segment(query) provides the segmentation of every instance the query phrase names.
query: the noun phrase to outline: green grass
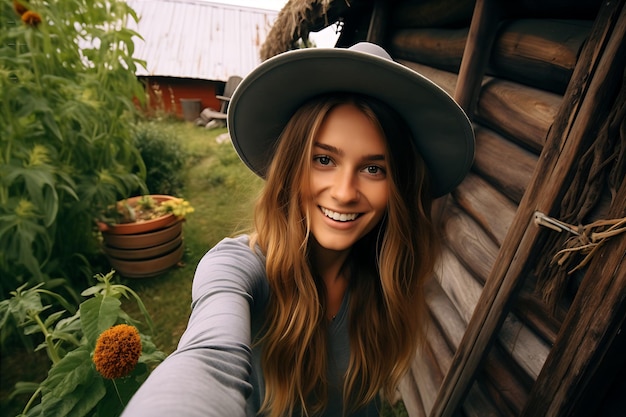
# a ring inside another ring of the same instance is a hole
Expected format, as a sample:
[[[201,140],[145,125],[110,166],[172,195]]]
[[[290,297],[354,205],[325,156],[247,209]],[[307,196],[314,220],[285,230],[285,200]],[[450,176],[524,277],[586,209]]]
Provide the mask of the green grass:
[[[213,246],[223,238],[249,229],[251,223],[253,203],[262,184],[261,180],[249,171],[239,159],[228,140],[219,144],[215,138],[226,133],[226,129],[207,130],[188,123],[174,123],[179,142],[191,156],[185,170],[185,186],[181,196],[188,200],[195,210],[192,214],[188,215],[183,228],[185,252],[182,264],[159,277],[139,279],[124,280],[124,282],[138,292],[152,317],[155,325],[154,341],[162,351],[169,353],[173,351],[185,328],[190,311],[191,293],[191,285],[195,268],[202,256]],[[129,303],[127,310],[133,315],[138,312],[134,306]]]

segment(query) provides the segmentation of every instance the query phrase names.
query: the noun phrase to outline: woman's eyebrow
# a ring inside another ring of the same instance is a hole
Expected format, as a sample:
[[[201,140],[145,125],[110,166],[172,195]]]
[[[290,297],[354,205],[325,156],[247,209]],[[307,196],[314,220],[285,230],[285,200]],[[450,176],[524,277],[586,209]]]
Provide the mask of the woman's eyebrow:
[[[319,148],[328,152],[334,154],[341,156],[345,153],[340,149],[334,146],[318,142],[314,142],[313,146]],[[361,159],[369,161],[384,161],[386,158],[384,154],[373,154],[371,155],[366,155]]]
[[[325,144],[318,142],[314,142],[314,147],[320,148],[328,152],[340,155],[343,155],[343,151],[342,151],[338,148],[331,145]]]

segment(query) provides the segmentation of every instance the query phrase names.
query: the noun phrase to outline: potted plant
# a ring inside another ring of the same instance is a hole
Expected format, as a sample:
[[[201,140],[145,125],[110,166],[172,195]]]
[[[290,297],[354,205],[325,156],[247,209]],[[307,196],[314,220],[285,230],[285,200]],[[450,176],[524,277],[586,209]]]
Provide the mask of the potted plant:
[[[103,239],[103,249],[112,267],[123,276],[130,278],[152,277],[164,272],[179,262],[182,258],[184,249],[182,224],[186,215],[194,211],[193,207],[184,199],[166,195],[144,195],[118,201],[115,206],[109,209],[98,223]]]

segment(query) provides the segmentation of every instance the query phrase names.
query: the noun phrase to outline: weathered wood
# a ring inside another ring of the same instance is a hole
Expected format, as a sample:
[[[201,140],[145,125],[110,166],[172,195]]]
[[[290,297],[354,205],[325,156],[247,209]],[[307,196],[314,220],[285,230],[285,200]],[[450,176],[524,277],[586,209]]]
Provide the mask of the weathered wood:
[[[528,147],[538,154],[542,149],[550,127],[562,101],[561,95],[545,91],[496,78],[491,78],[483,84],[476,113],[476,120],[508,137]]]
[[[489,67],[489,73],[539,88],[561,94],[565,91],[578,57],[591,28],[592,21],[539,19],[521,19],[506,21],[501,29],[501,34],[496,40]]]
[[[502,244],[513,220],[518,206],[505,196],[497,189],[479,176],[472,173],[470,173],[458,187],[454,190],[452,194],[458,205],[470,215],[485,231],[490,238],[499,246]]]
[[[452,252],[445,247],[442,252],[440,269],[436,272],[436,276],[442,288],[452,303],[462,319],[464,323],[469,322],[477,301],[479,299],[482,288],[481,284],[471,276],[471,275],[463,266]]]
[[[546,343],[535,334],[513,314],[509,314],[505,320],[498,335],[498,340],[502,347],[532,379],[536,379],[547,356],[550,348]],[[460,316],[465,323],[469,322],[483,288],[460,263],[450,251],[443,249],[441,270],[436,274],[442,288]]]
[[[406,376],[401,381],[398,388],[402,397],[402,400],[409,416],[410,417],[428,417],[424,409],[419,392],[418,388],[416,384],[412,370],[410,369]]]
[[[469,216],[457,207],[451,206],[446,210],[445,229],[446,246],[454,253],[456,258],[469,270],[481,288],[484,284],[492,268],[498,252],[498,246],[488,237],[483,229]],[[449,257],[447,256],[441,259],[445,263]]]
[[[503,392],[500,390],[502,386],[501,381],[495,382],[482,374],[477,377],[476,381],[483,389],[486,394],[494,405],[494,406],[503,417],[517,417],[509,405],[504,397]],[[498,376],[502,378],[502,375]]]
[[[534,331],[538,335],[544,339],[549,345],[553,345],[561,325],[561,321],[557,320],[549,311],[547,307],[533,288],[523,288],[520,292],[514,308],[515,313],[524,319]]]
[[[587,137],[598,129],[609,103],[601,101],[610,92],[616,91],[614,79],[616,69],[621,74],[624,65],[614,65],[622,61],[606,47],[612,28],[623,6],[623,1],[605,2],[579,60],[564,98],[565,105],[561,107],[547,141],[530,185],[521,202],[516,216],[483,291],[476,311],[471,320],[431,413],[431,417],[452,417],[472,385],[477,370],[509,310],[511,298],[528,268],[528,259],[539,254],[535,252],[540,233],[532,221],[535,209],[550,214],[568,185],[568,179],[583,151],[581,147]],[[546,386],[554,386],[537,397],[536,408],[527,416],[562,415],[545,411],[546,404],[554,404],[555,408],[564,407],[564,397],[555,400],[552,396],[557,390],[561,393],[570,392],[580,381],[580,374],[573,372],[566,383],[553,384],[555,380],[562,380],[553,373],[547,373]],[[583,316],[593,321],[596,311],[591,310]],[[626,28],[626,22],[621,21],[621,29]],[[622,271],[621,279],[626,278],[626,273]],[[594,333],[583,333],[590,337]],[[622,248],[621,257],[626,250]],[[569,345],[566,339],[564,345]]]
[[[466,213],[454,206],[449,206],[446,212],[445,229],[446,246],[455,254],[458,259],[472,274],[480,286],[484,285],[498,253],[498,246],[489,237],[476,221]]]
[[[416,356],[412,364],[413,376],[419,391],[423,406],[427,414],[430,412],[443,378],[443,374],[440,369],[430,345],[426,345]]]
[[[507,140],[495,132],[484,127],[475,126],[476,140],[476,153],[474,169],[495,186],[504,194],[515,202],[520,201],[530,181],[537,162],[537,156],[522,147]]]
[[[489,380],[497,391],[492,393],[492,397],[499,397],[505,402],[507,407],[514,411],[516,417],[520,414],[527,401],[530,389],[534,381],[526,376],[517,366],[515,362],[511,360],[510,356],[495,344],[485,359],[484,370],[485,379]]]
[[[453,72],[458,72],[466,43],[467,33],[467,29],[449,29],[430,28],[426,29],[407,29],[399,31],[393,34],[390,45],[390,52],[397,60],[407,60],[431,66],[436,68]]]
[[[461,342],[466,326],[458,312],[441,287],[437,279],[430,279],[425,287],[426,302],[432,315],[433,320],[440,329],[448,345],[452,347],[456,350]]]
[[[563,324],[554,347],[540,376],[532,391],[524,416],[533,416],[540,407],[546,416],[569,415],[576,416],[589,415],[594,411],[588,402],[609,384],[596,376],[603,366],[603,361],[615,342],[617,333],[626,319],[626,237],[610,240],[594,256]],[[606,32],[601,32],[600,38],[603,42],[600,56],[595,75],[588,90],[593,94],[592,104],[599,105],[600,99],[605,107],[618,85],[624,88],[626,63],[626,6],[624,1],[619,1],[606,11],[612,13],[607,17]],[[621,218],[626,216],[626,179],[622,178],[606,218]],[[583,109],[581,113],[593,120],[593,109]],[[561,386],[552,386],[549,381],[556,379],[563,381]],[[549,408],[544,404],[549,397]],[[621,106],[625,103],[621,102],[612,106]],[[591,385],[590,381],[596,381],[596,385]]]
[[[475,107],[477,102],[482,81],[489,59],[501,16],[500,2],[493,0],[478,0],[475,6],[464,53],[459,72],[459,78],[454,96],[455,100],[466,112],[471,120],[473,119]]]
[[[593,409],[589,404],[590,400],[599,399],[586,392],[591,389],[595,394],[609,384],[607,380],[603,380],[600,387],[590,385],[606,354],[610,349],[619,329],[618,325],[626,321],[626,238],[609,241],[593,260],[559,333],[557,340],[533,389],[522,417],[535,417],[539,411],[546,416],[588,416]],[[624,181],[617,198],[619,202],[611,213],[617,217],[626,216],[626,181]],[[561,384],[553,384],[556,379]],[[617,354],[623,356],[623,352]]]
[[[421,74],[432,81],[445,91],[451,96],[455,91],[458,75],[455,73],[434,68],[433,67],[417,63],[411,61],[399,60],[397,61]]]
[[[546,343],[534,333],[511,312],[505,320],[497,337],[504,350],[509,353],[519,366],[533,379],[537,378],[550,351],[550,346]]]

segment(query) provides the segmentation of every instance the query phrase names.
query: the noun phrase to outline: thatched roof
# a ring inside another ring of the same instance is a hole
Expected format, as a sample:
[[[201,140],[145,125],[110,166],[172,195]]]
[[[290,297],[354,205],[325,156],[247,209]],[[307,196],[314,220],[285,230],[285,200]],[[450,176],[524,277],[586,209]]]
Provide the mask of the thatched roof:
[[[307,41],[309,32],[320,30],[332,24],[336,20],[330,20],[329,16],[331,8],[342,8],[349,7],[346,0],[289,0],[280,12],[261,49],[260,55],[263,61],[278,54],[294,48],[297,41],[301,38]]]

